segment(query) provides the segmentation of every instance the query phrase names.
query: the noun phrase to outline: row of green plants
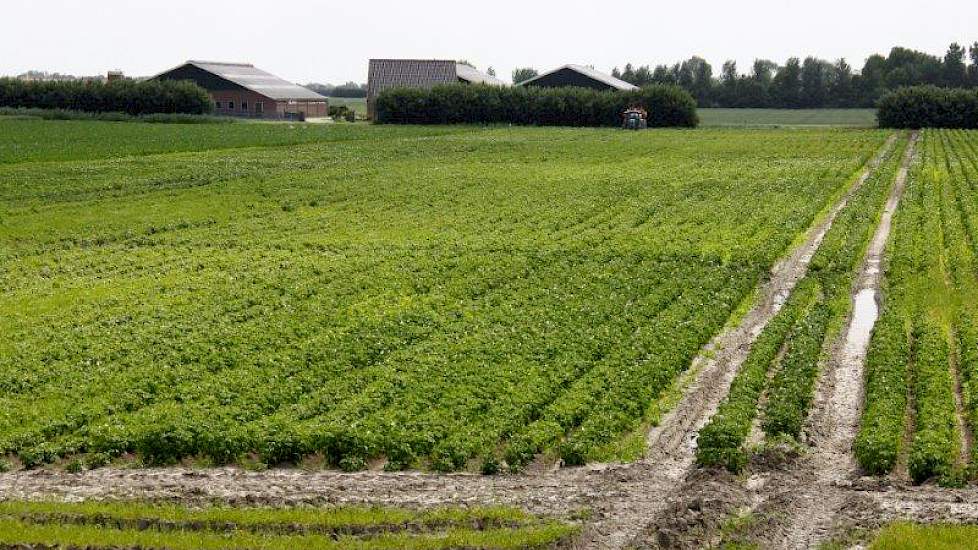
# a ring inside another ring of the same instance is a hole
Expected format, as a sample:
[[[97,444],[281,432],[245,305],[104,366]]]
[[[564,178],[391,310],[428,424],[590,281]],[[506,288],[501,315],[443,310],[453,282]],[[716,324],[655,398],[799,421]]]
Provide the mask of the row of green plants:
[[[878,123],[881,128],[918,129],[924,128],[978,129],[978,89],[969,89],[941,88],[934,86],[918,86],[898,89],[885,95],[878,101],[877,110]]]
[[[523,125],[556,126],[621,126],[623,113],[627,108],[640,107],[648,111],[648,126],[653,127],[696,127],[699,121],[694,100],[689,93],[676,86],[656,85],[633,91],[599,91],[583,88],[500,87],[496,86],[455,84],[435,87],[429,90],[410,88],[397,88],[382,92],[376,100],[376,122],[391,124],[480,124],[503,123]]]
[[[120,112],[132,115],[143,115],[159,113],[208,114],[213,111],[213,103],[205,90],[192,82],[178,81],[137,81],[128,79],[107,82],[99,81],[28,81],[11,78],[0,78],[0,107],[74,110],[78,111],[102,113],[109,112]]]
[[[750,352],[733,381],[729,392],[716,413],[699,433],[697,441],[697,463],[702,466],[721,466],[737,473],[745,466],[750,456],[745,444],[758,411],[758,403],[767,385],[769,372],[788,338],[796,336],[803,331],[804,323],[799,323],[814,306],[816,289],[812,282],[802,282],[794,291],[790,300],[768,324],[752,345]]]
[[[955,383],[949,368],[950,353],[946,329],[927,317],[926,312],[921,312],[915,320],[911,361],[913,370],[912,379],[915,410],[914,432],[908,460],[908,471],[911,479],[918,483],[937,476],[947,476],[951,474],[961,448],[961,435],[957,430],[955,405],[953,399]]]
[[[50,463],[78,470],[116,460],[150,464],[188,460],[211,463],[331,465],[352,470],[367,467],[492,471],[526,464],[541,454],[573,463],[595,460],[622,436],[641,427],[650,409],[798,236],[886,138],[882,132],[664,131],[652,134],[529,128],[335,127],[329,143],[299,143],[285,156],[272,135],[245,149],[192,152],[194,143],[212,144],[201,126],[166,144],[190,148],[177,154],[134,155],[168,134],[157,125],[101,125],[104,159],[1,165],[0,286],[0,349],[0,448],[30,467]],[[726,160],[722,163],[697,163],[704,153]]]
[[[746,445],[753,424],[760,413],[760,427],[768,438],[784,436],[799,438],[813,400],[823,349],[832,325],[838,326],[849,312],[852,282],[861,264],[865,249],[872,236],[901,160],[904,145],[885,150],[880,164],[850,197],[826,234],[812,260],[805,278],[797,284],[789,300],[757,338],[733,382],[729,393],[710,422],[698,434],[697,462],[704,466],[722,466],[732,471],[739,471],[746,465],[752,451]],[[759,405],[765,393],[768,399]]]
[[[880,476],[896,469],[905,454],[908,475],[917,483],[936,478],[943,483],[960,483],[968,459],[961,458],[963,436],[958,427],[955,393],[960,378],[964,425],[973,431],[976,426],[974,391],[976,382],[973,321],[978,287],[976,276],[974,228],[976,206],[973,181],[976,174],[974,133],[927,130],[924,136],[921,158],[911,172],[904,201],[896,217],[893,239],[888,248],[884,290],[885,306],[874,332],[867,364],[866,406],[855,448],[857,460],[866,471]],[[914,430],[907,439],[908,425]]]
[[[417,511],[397,508],[339,507],[298,507],[294,508],[201,506],[192,508],[178,505],[127,501],[66,503],[6,501],[0,504],[0,547],[24,549],[57,548],[83,548],[250,549],[394,549],[483,548],[487,549],[548,548],[567,542],[575,536],[579,527],[567,522],[534,516],[509,508],[436,509]]]

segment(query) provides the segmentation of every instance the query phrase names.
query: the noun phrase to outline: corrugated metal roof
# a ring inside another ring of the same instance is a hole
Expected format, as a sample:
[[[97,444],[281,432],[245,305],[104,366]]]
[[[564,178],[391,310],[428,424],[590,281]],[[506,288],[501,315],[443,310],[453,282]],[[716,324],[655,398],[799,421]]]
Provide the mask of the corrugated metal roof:
[[[241,86],[275,100],[327,100],[324,96],[296,84],[284,80],[263,70],[257,68],[250,64],[202,61],[191,60],[186,63],[214,74]]]
[[[639,89],[637,86],[607,74],[586,66],[573,64],[568,64],[520,83],[521,86],[535,81],[544,77],[565,69],[575,71],[592,79],[603,83],[613,88],[624,91],[630,91]]]
[[[470,66],[456,62],[456,73],[458,78],[476,84],[485,84],[497,86],[506,86],[507,83],[487,74],[481,72]]]
[[[460,64],[453,60],[388,59],[371,59],[369,63],[368,80],[368,98],[375,98],[383,91],[391,88],[402,87],[429,89],[438,85],[455,83],[461,80],[472,83],[481,83],[495,85],[506,85],[504,82],[482,73],[471,67]]]

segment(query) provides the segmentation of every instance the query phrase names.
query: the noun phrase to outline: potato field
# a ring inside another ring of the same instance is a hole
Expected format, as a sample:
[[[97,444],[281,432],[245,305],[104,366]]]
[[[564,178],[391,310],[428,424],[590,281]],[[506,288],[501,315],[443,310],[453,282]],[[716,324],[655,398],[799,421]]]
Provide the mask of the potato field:
[[[855,451],[861,465],[871,473],[884,474],[899,470],[918,483],[934,477],[946,484],[958,484],[973,476],[974,453],[973,434],[978,427],[978,323],[978,133],[959,131],[927,131],[924,135],[919,158],[912,168],[904,201],[896,219],[885,280],[883,311],[872,341],[867,363],[867,403]]]
[[[313,456],[338,469],[521,471],[543,455],[570,465],[641,456],[644,432],[702,347],[744,309],[774,264],[851,185],[892,134],[873,130],[659,130],[651,132],[527,128],[308,126],[250,124],[173,126],[125,123],[0,120],[0,448],[0,454],[29,468],[57,462],[167,464],[187,459],[206,464],[297,464]],[[879,424],[863,438],[875,453],[887,452],[893,415],[902,415],[902,402],[877,404],[872,388],[889,386],[890,353],[911,353],[922,438],[954,433],[954,371],[967,383],[975,366],[957,342],[967,342],[963,277],[974,270],[976,139],[961,132],[926,136],[927,160],[917,167],[887,283],[898,295],[888,301],[885,325],[902,332],[923,288],[938,290],[948,308],[928,307],[912,342],[876,348],[867,421]],[[764,372],[786,340],[780,374],[769,379],[762,426],[767,433],[797,435],[811,400],[817,352],[831,327],[841,324],[852,276],[907,142],[892,140],[877,172],[855,193],[813,261],[814,268],[761,339],[718,418],[707,430],[717,442],[709,462],[741,464],[737,450],[754,418]],[[933,472],[959,460],[955,450],[921,440],[910,455],[916,472]],[[902,262],[929,262],[930,269],[900,276]],[[922,219],[915,212],[936,212],[944,216]]]

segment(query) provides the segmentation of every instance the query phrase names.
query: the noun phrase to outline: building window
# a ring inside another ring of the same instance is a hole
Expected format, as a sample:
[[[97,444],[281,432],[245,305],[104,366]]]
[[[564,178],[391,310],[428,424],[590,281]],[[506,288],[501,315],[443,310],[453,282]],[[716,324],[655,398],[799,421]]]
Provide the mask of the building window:
[[[215,104],[215,108],[217,109],[221,109],[221,103],[220,101],[216,101]]]
[[[228,104],[228,110],[234,110],[234,103],[233,101],[229,101]]]
[[[263,102],[259,101],[255,103],[255,112],[258,113],[263,113]]]
[[[248,109],[248,103],[246,102],[242,102],[241,105],[241,110],[243,111],[247,111]]]

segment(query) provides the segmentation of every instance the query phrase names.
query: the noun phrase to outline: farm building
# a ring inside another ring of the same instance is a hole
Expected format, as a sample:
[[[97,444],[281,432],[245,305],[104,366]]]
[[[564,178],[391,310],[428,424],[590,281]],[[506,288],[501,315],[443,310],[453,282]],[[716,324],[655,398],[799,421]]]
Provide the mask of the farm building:
[[[216,115],[271,119],[298,119],[326,117],[328,113],[328,102],[327,98],[303,87],[277,77],[250,64],[196,61],[191,61],[153,77],[160,80],[190,80],[207,90],[214,102]]]
[[[470,66],[451,60],[378,59],[371,59],[369,63],[367,100],[368,114],[371,120],[374,116],[374,103],[378,95],[386,89],[405,87],[429,89],[437,85],[457,83],[482,84],[505,86],[505,82],[483,73]]]
[[[521,86],[532,86],[552,88],[565,87],[583,87],[602,91],[613,90],[629,91],[638,89],[638,87],[629,83],[586,66],[569,64],[520,83]]]

